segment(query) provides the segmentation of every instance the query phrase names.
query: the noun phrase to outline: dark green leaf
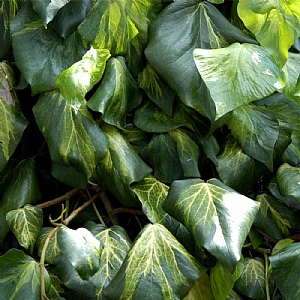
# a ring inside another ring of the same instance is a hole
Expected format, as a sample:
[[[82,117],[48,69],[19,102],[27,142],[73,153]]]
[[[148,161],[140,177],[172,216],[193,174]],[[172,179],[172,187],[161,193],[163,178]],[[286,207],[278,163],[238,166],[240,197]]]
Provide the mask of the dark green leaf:
[[[150,64],[167,84],[177,93],[181,101],[211,119],[215,119],[215,108],[206,87],[199,74],[193,60],[193,50],[196,48],[214,48],[225,47],[236,41],[243,42],[254,42],[235,27],[211,4],[205,1],[201,2],[198,0],[184,0],[177,1],[167,6],[165,10],[151,23],[149,34],[149,42],[145,52]]]
[[[293,196],[300,204],[300,168],[290,166],[289,164],[285,163],[281,165],[277,171],[276,175],[276,179],[279,191],[284,196]]]
[[[197,280],[195,284],[189,292],[187,296],[182,299],[185,300],[214,300],[214,298],[213,294],[211,290],[210,283],[210,279],[208,275],[206,274],[204,274]]]
[[[276,117],[268,112],[267,108],[250,105],[243,105],[233,111],[228,125],[232,134],[245,153],[251,157],[265,164],[269,170],[273,171],[273,156],[275,144],[279,135],[279,124]]]
[[[42,94],[34,108],[34,114],[38,125],[48,144],[52,161],[67,169],[68,175],[72,174],[71,178],[65,176],[64,172],[55,172],[54,175],[60,180],[68,184],[72,180],[73,185],[84,188],[95,169],[97,164],[107,151],[107,140],[104,134],[92,117],[84,104],[78,110],[73,107],[62,97],[58,91],[53,91]],[[77,176],[78,181],[74,182],[73,175],[76,175],[76,172],[85,176]],[[56,133],[59,128],[59,134]],[[73,169],[68,169],[69,166]],[[62,169],[57,170],[64,171]]]
[[[8,300],[38,299],[40,299],[40,271],[39,264],[31,257],[27,255],[21,250],[11,249],[7,253],[0,257],[0,294],[3,299]],[[47,271],[44,270],[45,281],[46,291],[48,291],[50,287],[50,278]]]
[[[18,67],[27,81],[31,86],[33,95],[48,90],[57,88],[54,81],[59,74],[81,58],[86,51],[79,36],[76,32],[69,37],[66,41],[60,37],[50,28],[45,29],[42,22],[37,14],[33,10],[30,3],[26,2],[17,15],[10,23],[10,27],[12,34],[12,40],[15,60]],[[37,1],[41,3],[44,1]]]
[[[88,103],[88,107],[95,111],[103,113],[102,118],[108,124],[125,127],[126,123],[126,114],[139,105],[142,99],[141,95],[138,89],[138,85],[129,72],[126,66],[125,59],[119,56],[119,57],[110,59],[107,64],[103,79],[100,86],[89,101]]]
[[[60,90],[63,97],[74,107],[78,109],[84,101],[86,93],[92,89],[92,88],[101,78],[105,69],[106,63],[110,56],[109,51],[105,49],[97,50],[92,48],[81,58],[83,59],[74,64],[69,68],[64,71],[56,78],[55,82]]]
[[[285,86],[285,76],[272,57],[267,50],[259,46],[245,43],[245,44],[234,43],[226,48],[218,49],[194,49],[194,56],[195,62],[201,76],[208,88],[216,107],[216,120],[222,116],[240,106],[265,97],[282,88]]]
[[[283,296],[287,299],[298,299],[300,292],[299,280],[300,264],[300,243],[288,245],[274,255],[272,255],[269,257],[272,267],[272,273],[274,277],[275,282]]]
[[[31,157],[20,162],[14,169],[5,187],[4,193],[0,202],[0,245],[9,230],[8,225],[6,221],[6,215],[9,211],[20,208],[26,204],[32,204],[36,202],[41,196],[41,194],[38,183],[37,178],[35,161]]]
[[[0,172],[4,168],[8,160],[15,150],[17,146],[28,123],[21,111],[19,105],[16,94],[12,89],[15,85],[15,80],[13,71],[9,65],[4,62],[0,62],[0,116],[1,114],[0,123]]]
[[[43,213],[41,208],[35,207],[28,204],[23,207],[25,208],[20,208],[16,210],[12,210],[7,213],[6,218],[7,223],[9,227],[12,231],[16,237],[20,245],[28,250],[30,254],[32,254],[36,240],[42,228],[43,220]]]
[[[173,236],[164,226],[157,224],[152,225],[150,224],[144,227],[144,228],[136,239],[118,273],[104,291],[104,295],[109,299],[151,299],[155,300],[166,299],[180,299],[187,294],[198,278],[205,272],[205,268],[198,264],[197,262]]]
[[[50,290],[47,296],[48,296],[49,299],[54,300],[65,299],[63,298],[59,298],[59,294],[64,292],[63,288],[61,287],[62,283],[62,281],[56,276],[52,274],[50,274],[51,281],[51,285]]]
[[[241,249],[244,242],[257,213],[259,205],[252,200],[244,196],[239,194],[217,180],[211,179],[206,183],[199,179],[189,179],[187,180],[176,181],[171,184],[168,196],[164,202],[163,207],[169,214],[177,219],[186,226],[193,236],[197,244],[204,247],[212,254],[216,257],[228,268],[230,272],[233,272],[241,256]]]

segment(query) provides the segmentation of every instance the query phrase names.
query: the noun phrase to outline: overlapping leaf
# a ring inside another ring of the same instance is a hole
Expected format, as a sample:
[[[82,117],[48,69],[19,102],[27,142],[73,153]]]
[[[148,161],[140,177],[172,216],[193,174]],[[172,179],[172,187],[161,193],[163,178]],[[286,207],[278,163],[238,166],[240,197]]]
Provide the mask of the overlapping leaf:
[[[41,20],[31,6],[30,2],[26,2],[24,6],[19,11],[16,17],[11,21],[10,26],[15,59],[18,67],[27,81],[31,86],[33,94],[56,88],[54,80],[60,73],[82,58],[86,51],[82,44],[80,37],[76,32],[69,37],[66,42],[60,37],[50,28],[45,29]]]
[[[10,300],[35,299],[39,299],[41,294],[40,287],[40,269],[38,263],[31,257],[27,255],[21,250],[11,249],[2,256],[0,256],[0,294],[3,299]],[[44,272],[46,291],[50,289],[50,278],[45,268]]]
[[[208,88],[216,107],[216,119],[220,117],[240,106],[265,97],[282,88],[285,86],[285,76],[282,70],[277,66],[275,61],[265,48],[255,45],[246,43],[244,44],[234,43],[226,48],[216,49],[194,49],[194,56],[195,62],[201,76]]]
[[[9,227],[13,232],[17,239],[20,245],[28,250],[32,254],[36,240],[42,228],[43,220],[43,214],[42,209],[29,205],[25,205],[24,208],[20,208],[16,210],[12,210],[7,213],[6,218],[7,223]]]
[[[238,14],[243,21],[247,28],[255,34],[256,38],[260,44],[268,49],[276,59],[281,67],[283,67],[287,60],[288,56],[288,51],[295,41],[300,35],[300,0],[290,1],[281,0],[275,1],[240,0],[238,4]]]
[[[43,134],[49,146],[50,155],[52,160],[63,167],[65,166],[66,170],[57,168],[52,171],[55,177],[64,182],[71,185],[81,187],[85,187],[97,164],[107,151],[107,140],[104,134],[101,130],[98,125],[92,118],[85,105],[82,105],[78,110],[73,107],[63,98],[57,90],[42,94],[34,108],[34,114],[40,130]],[[77,180],[76,173],[83,174],[83,178],[81,177]],[[68,169],[69,166],[73,168]]]
[[[210,283],[210,279],[208,275],[206,274],[204,274],[197,280],[195,284],[189,292],[187,296],[182,299],[185,300],[214,300],[214,297],[211,290]]]
[[[9,65],[4,62],[0,62],[0,116],[1,114],[0,123],[0,170],[1,172],[8,160],[13,153],[18,144],[21,139],[23,133],[28,123],[21,111],[18,102],[15,92],[11,89],[15,86],[15,81],[13,72]]]
[[[14,168],[10,177],[6,185],[2,198],[0,202],[0,245],[9,230],[8,225],[6,221],[6,215],[9,211],[20,208],[26,204],[32,204],[40,198],[41,194],[37,178],[35,160],[29,158],[22,161]]]
[[[144,228],[136,239],[123,264],[115,277],[104,291],[104,295],[110,299],[129,299],[133,298],[146,300],[151,299],[155,300],[166,299],[180,299],[184,297],[194,284],[197,279],[205,272],[205,268],[200,265],[196,261],[172,235],[164,226],[157,224],[152,225],[150,224],[144,227]]]
[[[129,72],[126,66],[125,59],[120,56],[116,58],[112,58],[108,61],[104,75],[100,86],[89,101],[88,105],[90,109],[103,113],[102,118],[106,123],[118,126],[125,127],[126,123],[126,114],[139,105],[142,99],[141,95],[138,89],[138,85]]]
[[[206,183],[199,179],[188,179],[186,180],[174,181],[171,185],[168,196],[163,204],[163,208],[172,216],[184,224],[191,233],[198,244],[205,247],[208,251],[216,257],[232,272],[233,272],[241,256],[241,249],[244,242],[257,213],[259,205],[252,200],[244,196],[239,194],[217,180],[211,179]]]
[[[247,154],[251,157],[265,164],[269,170],[273,171],[273,155],[275,144],[279,135],[279,124],[277,119],[273,114],[269,113],[267,109],[263,107],[258,107],[251,105],[243,105],[232,112],[228,126],[230,129],[232,134],[240,146],[244,151]]]
[[[87,92],[91,90],[92,88],[101,78],[105,69],[106,63],[110,56],[109,50],[104,49],[96,50],[98,49],[91,48],[82,58],[80,61],[75,63],[71,67],[64,71],[56,78],[55,82],[60,90],[63,97],[74,107],[78,109],[84,101],[84,98]]]
[[[108,139],[108,144],[109,150],[105,157],[100,162],[97,167],[97,174],[100,186],[102,185],[111,191],[122,204],[126,206],[134,206],[139,204],[139,203],[134,194],[130,188],[130,184],[134,182],[138,182],[151,173],[151,168],[147,166],[116,127],[108,125],[104,125],[103,129]]]
[[[93,281],[96,286],[96,292],[98,299],[102,299],[103,288],[109,284],[120,268],[131,246],[131,241],[128,236],[124,228],[117,226],[113,226],[110,228],[108,228],[103,225],[98,224],[88,221],[84,226],[91,231],[100,243],[102,250],[100,261],[100,265],[98,270],[93,277]]]
[[[215,109],[205,85],[201,79],[193,60],[192,56],[194,48],[216,48],[225,47],[234,42],[254,42],[252,40],[235,27],[211,4],[205,1],[201,2],[198,0],[185,0],[181,1],[176,1],[168,6],[154,21],[149,28],[149,42],[145,52],[150,64],[167,84],[177,93],[181,101],[203,114],[211,119],[215,119]]]

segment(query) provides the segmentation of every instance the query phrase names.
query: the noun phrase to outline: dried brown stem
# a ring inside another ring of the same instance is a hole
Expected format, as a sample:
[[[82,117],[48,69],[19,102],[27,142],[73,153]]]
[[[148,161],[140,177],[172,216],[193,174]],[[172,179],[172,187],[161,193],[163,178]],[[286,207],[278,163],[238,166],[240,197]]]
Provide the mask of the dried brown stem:
[[[129,213],[135,215],[145,216],[145,215],[141,210],[129,208],[125,208],[121,207],[122,208],[117,208],[113,209],[112,213],[114,214],[125,213]]]

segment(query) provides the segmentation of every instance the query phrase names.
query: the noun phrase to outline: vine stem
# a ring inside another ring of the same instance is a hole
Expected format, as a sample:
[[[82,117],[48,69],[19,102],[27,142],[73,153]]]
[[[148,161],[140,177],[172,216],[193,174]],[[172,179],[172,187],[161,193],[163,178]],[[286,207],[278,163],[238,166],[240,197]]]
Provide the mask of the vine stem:
[[[269,300],[271,299],[270,296],[269,284],[268,271],[268,257],[266,252],[264,252],[265,269],[265,277],[266,293],[266,299]]]

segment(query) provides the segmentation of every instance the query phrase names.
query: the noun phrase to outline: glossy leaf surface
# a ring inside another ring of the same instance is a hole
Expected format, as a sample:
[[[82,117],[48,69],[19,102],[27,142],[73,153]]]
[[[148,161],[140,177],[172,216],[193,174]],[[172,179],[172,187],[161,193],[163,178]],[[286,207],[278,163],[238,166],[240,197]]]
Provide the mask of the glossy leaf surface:
[[[204,274],[197,280],[195,284],[190,291],[187,296],[182,299],[185,300],[214,300],[214,297],[211,290],[210,285],[210,279],[208,275],[206,274]]]

